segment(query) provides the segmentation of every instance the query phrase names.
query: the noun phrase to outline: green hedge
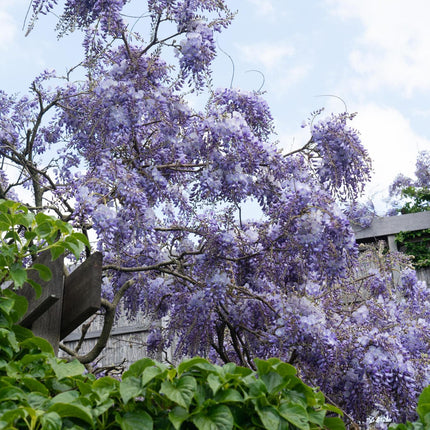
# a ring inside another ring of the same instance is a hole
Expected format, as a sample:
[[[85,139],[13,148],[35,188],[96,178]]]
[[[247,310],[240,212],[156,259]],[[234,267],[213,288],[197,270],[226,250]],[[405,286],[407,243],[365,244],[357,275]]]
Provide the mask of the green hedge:
[[[277,359],[255,361],[257,372],[231,363],[221,366],[214,365],[199,357],[184,361],[176,368],[146,358],[136,362],[124,373],[121,381],[108,376],[97,379],[92,374],[85,374],[85,367],[76,360],[69,362],[56,358],[49,343],[33,335],[30,331],[14,324],[25,314],[26,306],[25,300],[10,290],[4,290],[0,298],[0,429],[118,429],[129,430],[152,429],[198,429],[202,430],[255,429],[316,429],[320,428],[343,429],[344,425],[340,417],[327,417],[327,411],[332,415],[342,414],[339,410],[327,404],[321,392],[306,385],[297,376],[294,367]]]

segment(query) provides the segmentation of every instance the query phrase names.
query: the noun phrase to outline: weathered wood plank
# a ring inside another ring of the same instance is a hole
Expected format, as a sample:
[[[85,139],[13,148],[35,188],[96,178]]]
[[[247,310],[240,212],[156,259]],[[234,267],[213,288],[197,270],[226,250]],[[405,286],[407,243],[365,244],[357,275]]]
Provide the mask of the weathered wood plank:
[[[99,252],[95,252],[83,263],[68,276],[65,278],[64,289],[64,296],[62,306],[62,315],[61,322],[60,339],[63,339],[74,330],[88,318],[100,309],[101,303],[102,262],[102,254]]]
[[[389,217],[379,217],[374,218],[371,225],[367,228],[354,227],[355,236],[357,240],[376,238],[397,234],[401,231],[415,231],[430,228],[430,211]]]
[[[42,337],[50,342],[57,353],[60,339],[59,335],[60,331],[64,280],[64,263],[62,255],[54,261],[51,260],[50,252],[43,252],[36,260],[37,263],[45,265],[51,270],[52,274],[51,280],[47,282],[40,279],[36,270],[30,270],[28,274],[29,278],[40,284],[42,288],[42,293],[40,298],[36,298],[35,290],[28,284],[25,285],[17,292],[27,298],[29,305],[27,312],[20,324],[31,329],[36,336]]]

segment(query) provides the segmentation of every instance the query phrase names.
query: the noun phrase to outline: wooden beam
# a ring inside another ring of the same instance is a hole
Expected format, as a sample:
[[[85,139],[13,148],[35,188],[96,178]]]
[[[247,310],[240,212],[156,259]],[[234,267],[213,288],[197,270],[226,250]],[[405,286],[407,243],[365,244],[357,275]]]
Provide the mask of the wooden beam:
[[[101,306],[102,259],[102,254],[99,252],[95,252],[76,269],[71,274],[65,278],[64,289],[64,295],[62,303],[62,315],[61,322],[60,339],[63,339],[97,311]]]
[[[430,211],[415,213],[389,217],[378,217],[374,218],[371,224],[368,228],[364,228],[354,227],[355,236],[357,240],[361,240],[384,237],[397,234],[401,231],[413,231],[426,229],[430,229]]]

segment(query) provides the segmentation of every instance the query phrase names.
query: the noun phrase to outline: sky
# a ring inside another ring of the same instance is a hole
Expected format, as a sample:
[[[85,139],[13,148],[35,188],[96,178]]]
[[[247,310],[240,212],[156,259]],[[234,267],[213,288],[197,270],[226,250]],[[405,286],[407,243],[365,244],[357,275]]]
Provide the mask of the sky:
[[[246,90],[258,90],[261,86],[274,116],[280,145],[287,150],[298,148],[310,138],[301,125],[314,110],[324,107],[327,115],[331,112],[359,112],[351,125],[360,131],[363,144],[368,150],[373,160],[374,173],[371,184],[367,187],[366,198],[371,199],[382,215],[388,187],[398,173],[413,176],[417,152],[430,149],[430,27],[428,23],[430,3],[426,0],[308,0],[229,0],[231,10],[237,10],[237,15],[230,28],[218,36],[218,44],[228,55],[220,53],[214,64],[214,85],[224,87],[232,86]],[[42,18],[27,38],[23,26],[29,0],[0,0],[0,88],[9,93],[25,93],[32,79],[44,69],[56,69],[60,73],[80,61],[79,35],[75,34],[58,41],[53,32],[54,17]]]

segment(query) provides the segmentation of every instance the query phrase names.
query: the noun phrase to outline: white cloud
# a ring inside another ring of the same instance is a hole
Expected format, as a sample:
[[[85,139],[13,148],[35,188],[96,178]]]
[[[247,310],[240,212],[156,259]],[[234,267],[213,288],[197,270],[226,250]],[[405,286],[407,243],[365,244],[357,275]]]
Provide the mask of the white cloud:
[[[428,17],[430,13],[430,3],[426,0],[411,0],[406,3],[402,0],[325,0],[332,8],[332,12],[342,19],[359,19],[364,29],[362,36],[357,40],[358,44],[352,51],[350,55],[350,63],[354,71],[358,73],[360,79],[354,83],[360,89],[372,90],[382,86],[387,86],[398,89],[408,96],[418,90],[430,90],[430,27],[428,23]]]
[[[414,176],[416,158],[419,151],[430,147],[430,141],[414,132],[408,119],[400,112],[395,109],[374,104],[367,104],[358,107],[358,114],[352,125],[360,131],[363,145],[367,148],[373,161],[374,172],[372,182],[368,187],[368,193],[382,193],[386,194],[388,187],[399,172],[409,176]]]
[[[4,11],[0,9],[0,51],[4,51],[8,50],[15,37],[17,30],[17,26],[11,15]],[[0,8],[2,8],[3,3],[0,1]]]
[[[256,43],[258,44],[246,45],[235,45],[245,60],[249,62],[262,64],[267,69],[271,69],[280,65],[285,59],[294,55],[295,51],[294,47],[290,44],[286,43],[271,44],[267,43]]]
[[[311,64],[301,64],[291,68],[287,68],[279,77],[279,86],[280,94],[284,94],[288,90],[296,85],[308,76],[309,73],[312,68]]]
[[[274,14],[275,10],[271,0],[248,0],[251,4],[257,8],[256,12],[259,14],[266,15],[270,15]]]

